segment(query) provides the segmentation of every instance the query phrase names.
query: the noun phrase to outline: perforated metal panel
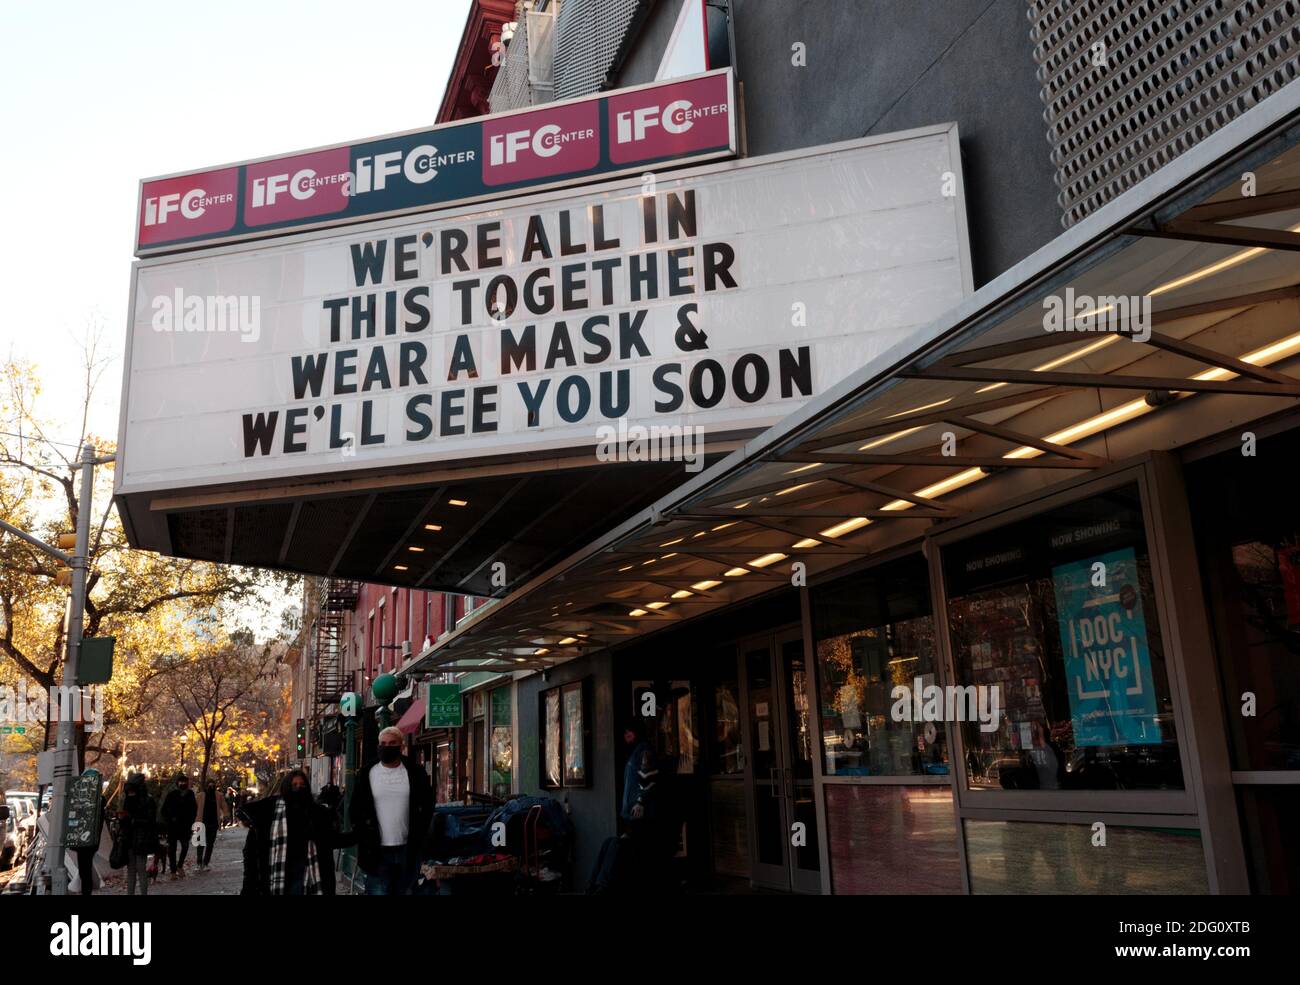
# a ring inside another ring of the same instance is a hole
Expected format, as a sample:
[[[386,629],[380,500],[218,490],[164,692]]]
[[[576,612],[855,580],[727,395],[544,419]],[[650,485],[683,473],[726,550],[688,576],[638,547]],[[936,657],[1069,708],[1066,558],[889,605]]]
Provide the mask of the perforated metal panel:
[[[599,91],[622,44],[625,35],[645,0],[563,0],[557,15],[554,58],[555,98],[560,99],[586,95]]]
[[[530,84],[530,65],[528,27],[529,17],[520,17],[515,33],[507,47],[489,96],[489,104],[493,112],[501,112],[535,105],[539,100],[534,89]]]
[[[1300,0],[1029,0],[1028,13],[1053,162],[1065,226],[1073,225],[1300,75]]]

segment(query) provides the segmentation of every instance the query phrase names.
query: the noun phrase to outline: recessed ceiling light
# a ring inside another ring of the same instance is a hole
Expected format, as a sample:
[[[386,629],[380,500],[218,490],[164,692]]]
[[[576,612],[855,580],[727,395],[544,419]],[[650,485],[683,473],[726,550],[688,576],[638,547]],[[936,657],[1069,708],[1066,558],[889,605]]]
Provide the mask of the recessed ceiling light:
[[[689,587],[697,591],[706,591],[723,583],[717,580],[703,580],[693,584]]]
[[[407,571],[408,567],[405,565],[396,564],[398,565],[394,565],[394,570],[401,571]]]
[[[672,593],[671,598],[676,599],[681,599],[689,597],[693,595],[693,593],[687,590],[680,590]]]
[[[421,553],[425,551],[425,548],[418,546],[412,545],[408,547],[408,551],[416,553]]]
[[[640,608],[630,610],[629,615],[633,617],[639,617],[647,614],[647,610]]]
[[[645,608],[656,610],[661,609],[670,604],[666,601],[657,601],[655,602],[647,603]]]
[[[458,499],[449,499],[448,501],[449,505],[459,507],[463,507],[468,505],[468,502],[466,500]]]
[[[424,525],[424,529],[430,531],[437,532],[443,530],[442,525],[438,524],[430,523]]]

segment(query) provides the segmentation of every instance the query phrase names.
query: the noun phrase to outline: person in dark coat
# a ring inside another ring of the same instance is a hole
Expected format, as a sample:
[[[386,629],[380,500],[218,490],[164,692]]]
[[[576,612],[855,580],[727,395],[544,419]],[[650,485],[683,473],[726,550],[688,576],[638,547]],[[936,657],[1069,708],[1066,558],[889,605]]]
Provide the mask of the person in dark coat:
[[[118,815],[120,830],[119,836],[127,841],[127,895],[134,895],[138,878],[141,895],[148,895],[148,863],[158,848],[157,807],[155,800],[148,794],[144,776],[133,772],[126,781]]]
[[[215,782],[208,780],[203,792],[203,799],[200,819],[204,827],[204,844],[196,850],[198,868],[205,871],[209,866],[219,826],[218,794]]]
[[[335,895],[333,851],[347,840],[338,835],[330,808],[313,801],[306,772],[295,770],[284,779],[279,793],[248,803],[238,811],[239,818],[248,828],[243,854],[244,878],[241,893],[246,895]]]
[[[678,835],[678,823],[672,793],[673,778],[650,746],[646,745],[642,750],[632,778],[633,801],[626,824],[627,834],[631,842],[631,865],[637,881],[643,889],[663,891],[672,886],[672,858],[675,853]]]
[[[413,885],[428,842],[435,797],[425,771],[413,761],[401,755],[403,735],[396,727],[381,730],[379,738],[379,762],[358,772],[350,810],[350,818],[358,846],[357,863],[366,876],[366,890],[368,895],[405,895]]]
[[[190,842],[191,832],[197,816],[197,801],[193,792],[189,787],[188,777],[183,773],[178,773],[175,778],[175,786],[164,798],[161,814],[166,831],[168,846],[168,856],[171,866],[173,879],[184,877],[184,866]]]
[[[647,750],[653,751],[653,747],[646,737],[646,733],[650,731],[650,727],[642,721],[629,725],[623,734],[624,744],[629,750],[627,759],[624,766],[622,799],[619,817],[625,822],[633,820],[633,812],[639,792],[637,773],[641,767],[643,758]]]

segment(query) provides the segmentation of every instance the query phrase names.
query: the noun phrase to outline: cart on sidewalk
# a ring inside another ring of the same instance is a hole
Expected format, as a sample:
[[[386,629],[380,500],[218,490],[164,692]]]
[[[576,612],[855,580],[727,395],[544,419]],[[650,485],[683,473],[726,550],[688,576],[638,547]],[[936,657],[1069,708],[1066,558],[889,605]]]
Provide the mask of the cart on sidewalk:
[[[565,883],[571,866],[573,827],[560,805],[550,798],[521,796],[505,800],[477,796],[472,803],[436,808],[430,837],[432,856],[422,866],[415,891],[459,895],[495,895],[558,892]]]

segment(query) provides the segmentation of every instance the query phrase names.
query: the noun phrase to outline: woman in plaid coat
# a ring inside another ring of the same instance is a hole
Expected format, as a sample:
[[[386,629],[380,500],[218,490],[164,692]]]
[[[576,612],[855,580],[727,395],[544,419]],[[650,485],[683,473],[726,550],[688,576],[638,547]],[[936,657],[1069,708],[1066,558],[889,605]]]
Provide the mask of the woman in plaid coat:
[[[249,829],[243,852],[244,868],[243,895],[335,895],[333,850],[344,842],[344,838],[337,834],[331,809],[312,800],[308,777],[303,771],[297,770],[286,776],[279,793],[247,804],[236,814]]]

